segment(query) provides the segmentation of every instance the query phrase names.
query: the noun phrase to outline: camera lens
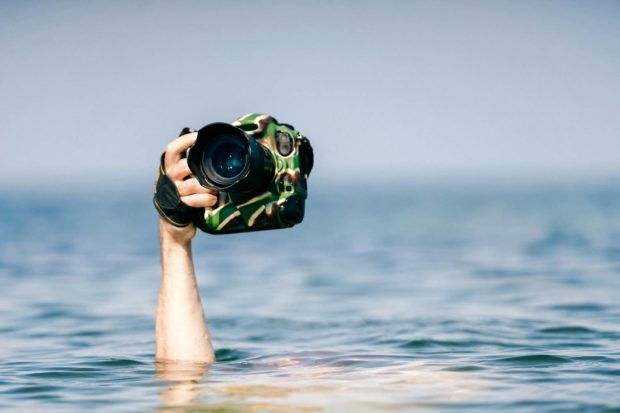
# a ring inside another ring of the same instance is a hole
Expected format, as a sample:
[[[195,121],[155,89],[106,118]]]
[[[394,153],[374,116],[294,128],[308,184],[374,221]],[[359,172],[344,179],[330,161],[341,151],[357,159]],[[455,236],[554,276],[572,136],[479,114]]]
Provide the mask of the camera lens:
[[[250,196],[263,190],[274,179],[275,162],[268,149],[259,144],[254,137],[248,136],[240,129],[224,123],[214,123],[204,127],[198,131],[198,136],[194,145],[188,152],[188,165],[192,173],[203,187],[209,188],[230,193],[244,194]]]
[[[222,182],[229,180],[234,180],[240,176],[247,167],[248,155],[247,148],[239,138],[240,137],[223,135],[218,137],[207,149],[203,156],[203,169],[212,173],[216,180]]]

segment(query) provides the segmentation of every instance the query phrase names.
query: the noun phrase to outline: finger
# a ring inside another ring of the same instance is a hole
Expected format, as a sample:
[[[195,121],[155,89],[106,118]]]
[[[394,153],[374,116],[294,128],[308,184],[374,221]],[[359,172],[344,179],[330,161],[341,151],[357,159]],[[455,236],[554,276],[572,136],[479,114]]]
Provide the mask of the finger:
[[[164,159],[164,163],[167,173],[169,168],[170,168],[181,158],[181,154],[193,145],[197,137],[197,132],[193,132],[181,136],[175,139],[169,143],[166,147]]]
[[[191,174],[188,164],[187,160],[188,159],[184,158],[179,160],[175,163],[168,169],[166,169],[166,173],[172,180],[176,181],[180,181],[184,179]]]
[[[214,206],[217,202],[217,197],[212,194],[199,193],[201,194],[194,194],[186,196],[181,197],[182,202],[192,207],[201,208],[206,208]]]
[[[202,187],[199,183],[196,178],[192,178],[186,180],[180,181],[176,183],[179,192],[181,196],[185,196],[190,195],[197,193],[210,194],[214,195],[217,193],[214,190]]]

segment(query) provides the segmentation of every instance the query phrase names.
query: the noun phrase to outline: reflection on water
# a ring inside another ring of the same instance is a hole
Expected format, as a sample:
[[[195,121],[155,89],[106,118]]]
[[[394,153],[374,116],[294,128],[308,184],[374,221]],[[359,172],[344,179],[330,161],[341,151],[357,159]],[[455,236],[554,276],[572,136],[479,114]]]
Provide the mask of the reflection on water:
[[[218,361],[213,366],[154,362],[154,313],[160,277],[156,218],[147,191],[139,192],[47,196],[0,192],[0,411],[14,413],[26,411],[203,412],[399,412],[422,411],[610,412],[620,410],[620,300],[620,188],[607,186],[555,187],[528,190],[457,188],[397,188],[311,192],[305,223],[291,230],[218,237],[199,235],[194,246],[198,279]]]
[[[237,375],[220,380],[215,373],[213,378],[205,376],[209,369],[208,364],[164,362],[157,363],[157,378],[169,382],[169,387],[161,392],[161,406],[158,412],[194,412],[199,411],[254,412],[258,411],[269,412],[363,411],[397,411],[407,408],[431,407],[440,403],[473,400],[480,395],[485,386],[484,381],[475,377],[472,373],[454,372],[430,368],[418,363],[408,363],[392,367],[372,367],[348,371],[345,367],[306,365],[300,360],[286,358],[274,361],[271,366],[256,367],[250,376]],[[403,393],[418,400],[414,403],[399,399]]]
[[[201,381],[208,370],[209,365],[202,363],[179,362],[169,361],[158,361],[156,364],[156,377],[161,380],[170,382],[170,386],[161,391],[162,401],[163,407],[159,410],[162,412],[170,412],[169,407],[175,407],[192,406],[197,399],[203,394]]]

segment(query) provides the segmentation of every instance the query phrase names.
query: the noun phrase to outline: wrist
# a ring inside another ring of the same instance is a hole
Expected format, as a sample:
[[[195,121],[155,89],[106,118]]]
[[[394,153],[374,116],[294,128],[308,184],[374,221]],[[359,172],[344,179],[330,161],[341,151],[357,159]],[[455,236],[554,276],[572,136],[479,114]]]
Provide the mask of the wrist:
[[[186,248],[191,247],[191,241],[196,232],[196,228],[191,224],[185,227],[177,227],[160,218],[160,240],[163,248],[165,246],[178,245]]]

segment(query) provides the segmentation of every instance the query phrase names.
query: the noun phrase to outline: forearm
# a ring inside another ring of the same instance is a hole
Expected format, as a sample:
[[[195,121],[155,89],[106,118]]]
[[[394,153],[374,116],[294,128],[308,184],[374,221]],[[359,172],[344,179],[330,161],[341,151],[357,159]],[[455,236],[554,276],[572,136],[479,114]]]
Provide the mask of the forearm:
[[[160,359],[193,361],[210,363],[214,361],[214,355],[198,289],[194,269],[191,251],[191,240],[178,240],[164,228],[165,223],[160,223],[160,230],[162,269],[162,278],[157,310],[156,325],[156,357]]]

